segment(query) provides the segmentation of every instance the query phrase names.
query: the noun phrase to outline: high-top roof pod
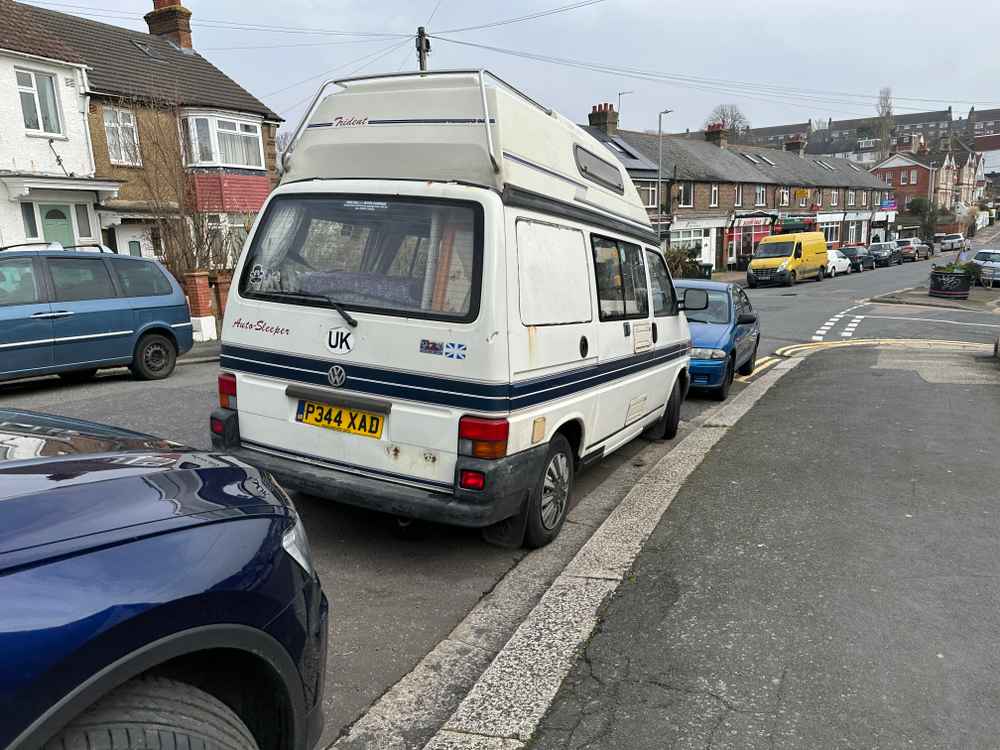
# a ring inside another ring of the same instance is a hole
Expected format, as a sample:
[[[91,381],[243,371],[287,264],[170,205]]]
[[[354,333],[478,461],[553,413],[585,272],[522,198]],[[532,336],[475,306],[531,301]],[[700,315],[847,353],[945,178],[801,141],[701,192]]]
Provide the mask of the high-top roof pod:
[[[485,70],[455,71],[372,76],[331,81],[323,85],[295,134],[286,153],[282,183],[311,179],[371,178],[443,181],[477,185],[495,189],[510,199],[528,200],[533,193],[613,217],[648,238],[650,222],[631,180],[616,158],[598,141],[568,119],[542,105]]]

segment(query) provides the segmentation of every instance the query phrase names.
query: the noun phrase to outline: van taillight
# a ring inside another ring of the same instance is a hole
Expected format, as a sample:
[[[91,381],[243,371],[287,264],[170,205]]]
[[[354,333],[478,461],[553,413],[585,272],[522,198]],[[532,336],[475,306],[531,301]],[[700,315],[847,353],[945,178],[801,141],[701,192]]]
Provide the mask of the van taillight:
[[[495,459],[505,457],[507,450],[507,444],[509,433],[509,422],[505,419],[489,419],[467,416],[460,418],[459,429],[459,454],[487,459]]]
[[[237,410],[237,384],[236,375],[229,373],[221,373],[218,377],[218,383],[219,403],[220,407],[233,410]]]

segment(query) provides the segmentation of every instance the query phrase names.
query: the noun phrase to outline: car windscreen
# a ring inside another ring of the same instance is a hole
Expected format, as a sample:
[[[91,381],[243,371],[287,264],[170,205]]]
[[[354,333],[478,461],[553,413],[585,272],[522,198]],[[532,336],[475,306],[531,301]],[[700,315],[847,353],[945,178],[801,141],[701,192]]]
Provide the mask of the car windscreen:
[[[1000,263],[1000,252],[987,252],[981,251],[974,256],[974,260],[983,262]]]
[[[951,234],[945,236],[944,239],[946,241],[953,241],[962,239],[962,234]]]
[[[891,252],[891,246],[887,244],[874,244],[869,247],[869,252],[876,253]]]
[[[708,290],[708,307],[704,310],[691,311],[686,313],[688,322],[719,324],[727,324],[730,320],[730,307],[728,294],[724,291],[714,290]],[[678,287],[679,292],[683,294],[684,287]]]
[[[481,205],[469,202],[393,197],[326,195],[281,195],[272,201],[256,231],[245,264],[238,291],[245,297],[320,306],[336,303],[350,309],[410,317],[470,321],[478,314],[482,267],[483,217]]]
[[[794,247],[794,243],[790,241],[784,242],[761,243],[752,257],[759,258],[763,258],[786,257],[792,254]]]

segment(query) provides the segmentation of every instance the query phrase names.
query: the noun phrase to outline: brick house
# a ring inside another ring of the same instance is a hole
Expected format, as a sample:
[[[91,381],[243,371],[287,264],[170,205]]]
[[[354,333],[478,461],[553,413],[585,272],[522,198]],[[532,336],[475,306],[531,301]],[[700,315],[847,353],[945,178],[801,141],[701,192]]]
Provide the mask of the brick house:
[[[275,134],[281,118],[193,49],[190,25],[191,12],[176,0],[153,0],[153,8],[145,17],[150,33],[135,31],[47,9],[17,4],[22,13],[61,42],[86,65],[89,78],[87,120],[96,176],[121,183],[116,196],[106,196],[97,207],[103,242],[119,252],[161,257],[168,242],[163,239],[165,222],[182,218],[185,225],[199,224],[213,229],[213,236],[223,236],[231,228],[238,233],[262,204],[277,179]]]
[[[956,137],[941,139],[939,149],[931,150],[922,145],[914,151],[900,150],[875,165],[871,171],[881,181],[894,189],[900,210],[908,210],[913,199],[919,197],[927,198],[933,204],[946,211],[961,207],[969,207],[982,198],[984,188],[983,155]]]
[[[603,104],[592,109],[586,129],[623,162],[646,205],[653,225],[671,246],[685,246],[704,263],[711,263],[716,269],[740,267],[764,236],[785,231],[823,231],[831,245],[868,242],[873,234],[884,238],[895,215],[883,206],[892,192],[859,165],[836,159],[813,159],[805,154],[806,141],[798,137],[787,142],[783,150],[729,143],[727,130],[711,125],[700,138],[664,135],[662,142],[662,183],[657,191],[657,159],[661,144],[657,134],[618,129],[618,116],[611,105]]]

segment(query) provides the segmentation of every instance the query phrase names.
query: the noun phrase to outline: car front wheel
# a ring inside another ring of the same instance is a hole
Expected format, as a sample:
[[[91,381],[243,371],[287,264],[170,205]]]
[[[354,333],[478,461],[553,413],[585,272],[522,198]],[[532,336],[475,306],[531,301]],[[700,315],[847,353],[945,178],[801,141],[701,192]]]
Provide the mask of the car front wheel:
[[[44,750],[69,750],[73,748],[111,748],[126,750],[180,748],[212,748],[218,750],[258,750],[258,745],[253,735],[236,713],[212,695],[188,684],[165,678],[147,677],[133,680],[118,688],[85,711],[44,746]]]

